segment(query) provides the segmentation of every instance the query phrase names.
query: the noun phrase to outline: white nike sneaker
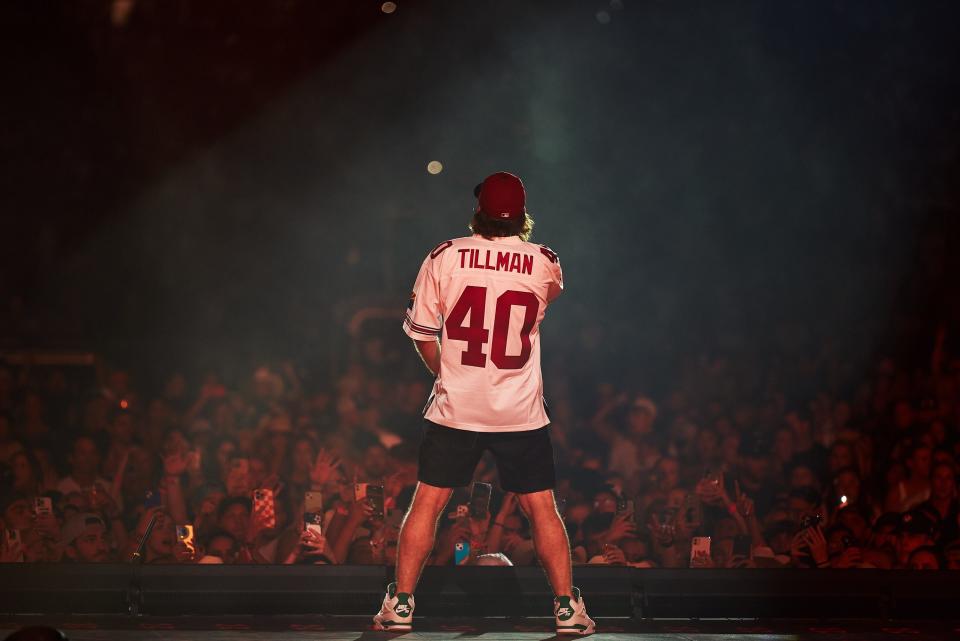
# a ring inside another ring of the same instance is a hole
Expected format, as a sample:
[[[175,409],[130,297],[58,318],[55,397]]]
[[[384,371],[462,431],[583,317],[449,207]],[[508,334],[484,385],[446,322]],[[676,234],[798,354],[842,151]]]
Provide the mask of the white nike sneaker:
[[[554,610],[556,622],[556,634],[570,634],[587,635],[595,632],[595,623],[587,614],[584,601],[582,600],[579,588],[572,587],[573,596],[554,597]]]
[[[396,583],[390,583],[388,587],[379,613],[373,617],[374,629],[379,630],[400,631],[404,632],[412,630],[412,618],[415,605],[413,595],[408,593],[396,593]]]

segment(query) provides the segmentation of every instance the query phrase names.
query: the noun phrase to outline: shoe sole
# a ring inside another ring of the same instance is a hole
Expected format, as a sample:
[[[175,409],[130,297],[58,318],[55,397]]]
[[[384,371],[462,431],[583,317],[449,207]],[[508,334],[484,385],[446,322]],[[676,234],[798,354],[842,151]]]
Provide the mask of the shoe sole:
[[[404,623],[389,624],[389,625],[374,621],[374,629],[378,631],[386,631],[390,632],[394,631],[399,632],[408,632],[412,630],[412,625]]]

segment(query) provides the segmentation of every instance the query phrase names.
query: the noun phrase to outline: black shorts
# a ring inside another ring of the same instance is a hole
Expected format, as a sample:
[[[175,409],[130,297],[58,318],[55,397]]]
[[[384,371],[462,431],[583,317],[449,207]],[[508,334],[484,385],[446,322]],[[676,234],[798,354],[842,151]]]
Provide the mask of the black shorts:
[[[531,430],[508,432],[477,432],[446,427],[425,420],[419,455],[418,481],[437,487],[454,488],[466,486],[471,482],[475,469],[485,450],[490,450],[495,459],[501,487],[506,492],[527,493],[556,488],[553,447],[547,427]]]

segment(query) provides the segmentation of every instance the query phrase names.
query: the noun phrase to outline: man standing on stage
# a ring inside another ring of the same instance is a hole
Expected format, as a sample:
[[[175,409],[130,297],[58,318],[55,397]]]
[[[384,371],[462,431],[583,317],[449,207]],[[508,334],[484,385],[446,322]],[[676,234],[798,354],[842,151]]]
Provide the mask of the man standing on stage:
[[[474,235],[442,242],[425,258],[416,280],[403,327],[436,380],[424,413],[425,425],[419,456],[418,484],[400,533],[395,583],[389,585],[380,611],[374,618],[376,629],[411,630],[415,588],[434,545],[438,520],[454,488],[468,485],[484,451],[489,449],[495,458],[502,490],[515,493],[531,524],[535,548],[555,594],[554,609],[558,633],[589,634],[595,631],[577,587],[573,587],[569,541],[554,500],[555,474],[540,364],[539,327],[547,306],[563,291],[562,273],[557,255],[547,247],[527,242],[534,224],[525,207],[525,191],[519,177],[502,171],[487,177],[475,192],[479,202],[469,227]]]

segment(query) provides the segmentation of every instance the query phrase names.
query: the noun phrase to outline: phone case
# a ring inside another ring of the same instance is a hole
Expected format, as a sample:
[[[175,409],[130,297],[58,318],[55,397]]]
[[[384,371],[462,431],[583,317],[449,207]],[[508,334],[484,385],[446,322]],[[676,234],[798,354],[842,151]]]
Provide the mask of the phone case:
[[[314,491],[307,491],[304,495],[304,512],[323,512],[322,492]]]
[[[384,500],[384,490],[383,486],[370,484],[366,488],[366,498],[373,509],[373,518],[383,518],[385,509]]]
[[[320,492],[312,491],[307,491],[304,495],[304,530],[310,530],[322,535],[323,511],[322,496]]]
[[[176,526],[176,531],[178,539],[192,552],[196,552],[194,537],[194,530],[193,525],[188,524],[186,525],[180,525]]]
[[[264,528],[272,528],[276,526],[276,522],[275,507],[273,491],[267,488],[260,488],[253,491],[253,515]]]
[[[482,482],[475,482],[472,486],[469,504],[469,513],[472,518],[481,519],[486,517],[489,511],[489,505],[491,496],[492,488],[491,484]]]
[[[464,565],[469,560],[470,554],[470,544],[466,541],[457,541],[454,546],[454,559],[456,565]]]
[[[691,543],[691,553],[690,560],[691,566],[694,566],[697,559],[709,559],[711,555],[711,537],[693,537]]]
[[[355,501],[360,501],[367,497],[367,493],[368,483],[354,483],[354,497]]]

